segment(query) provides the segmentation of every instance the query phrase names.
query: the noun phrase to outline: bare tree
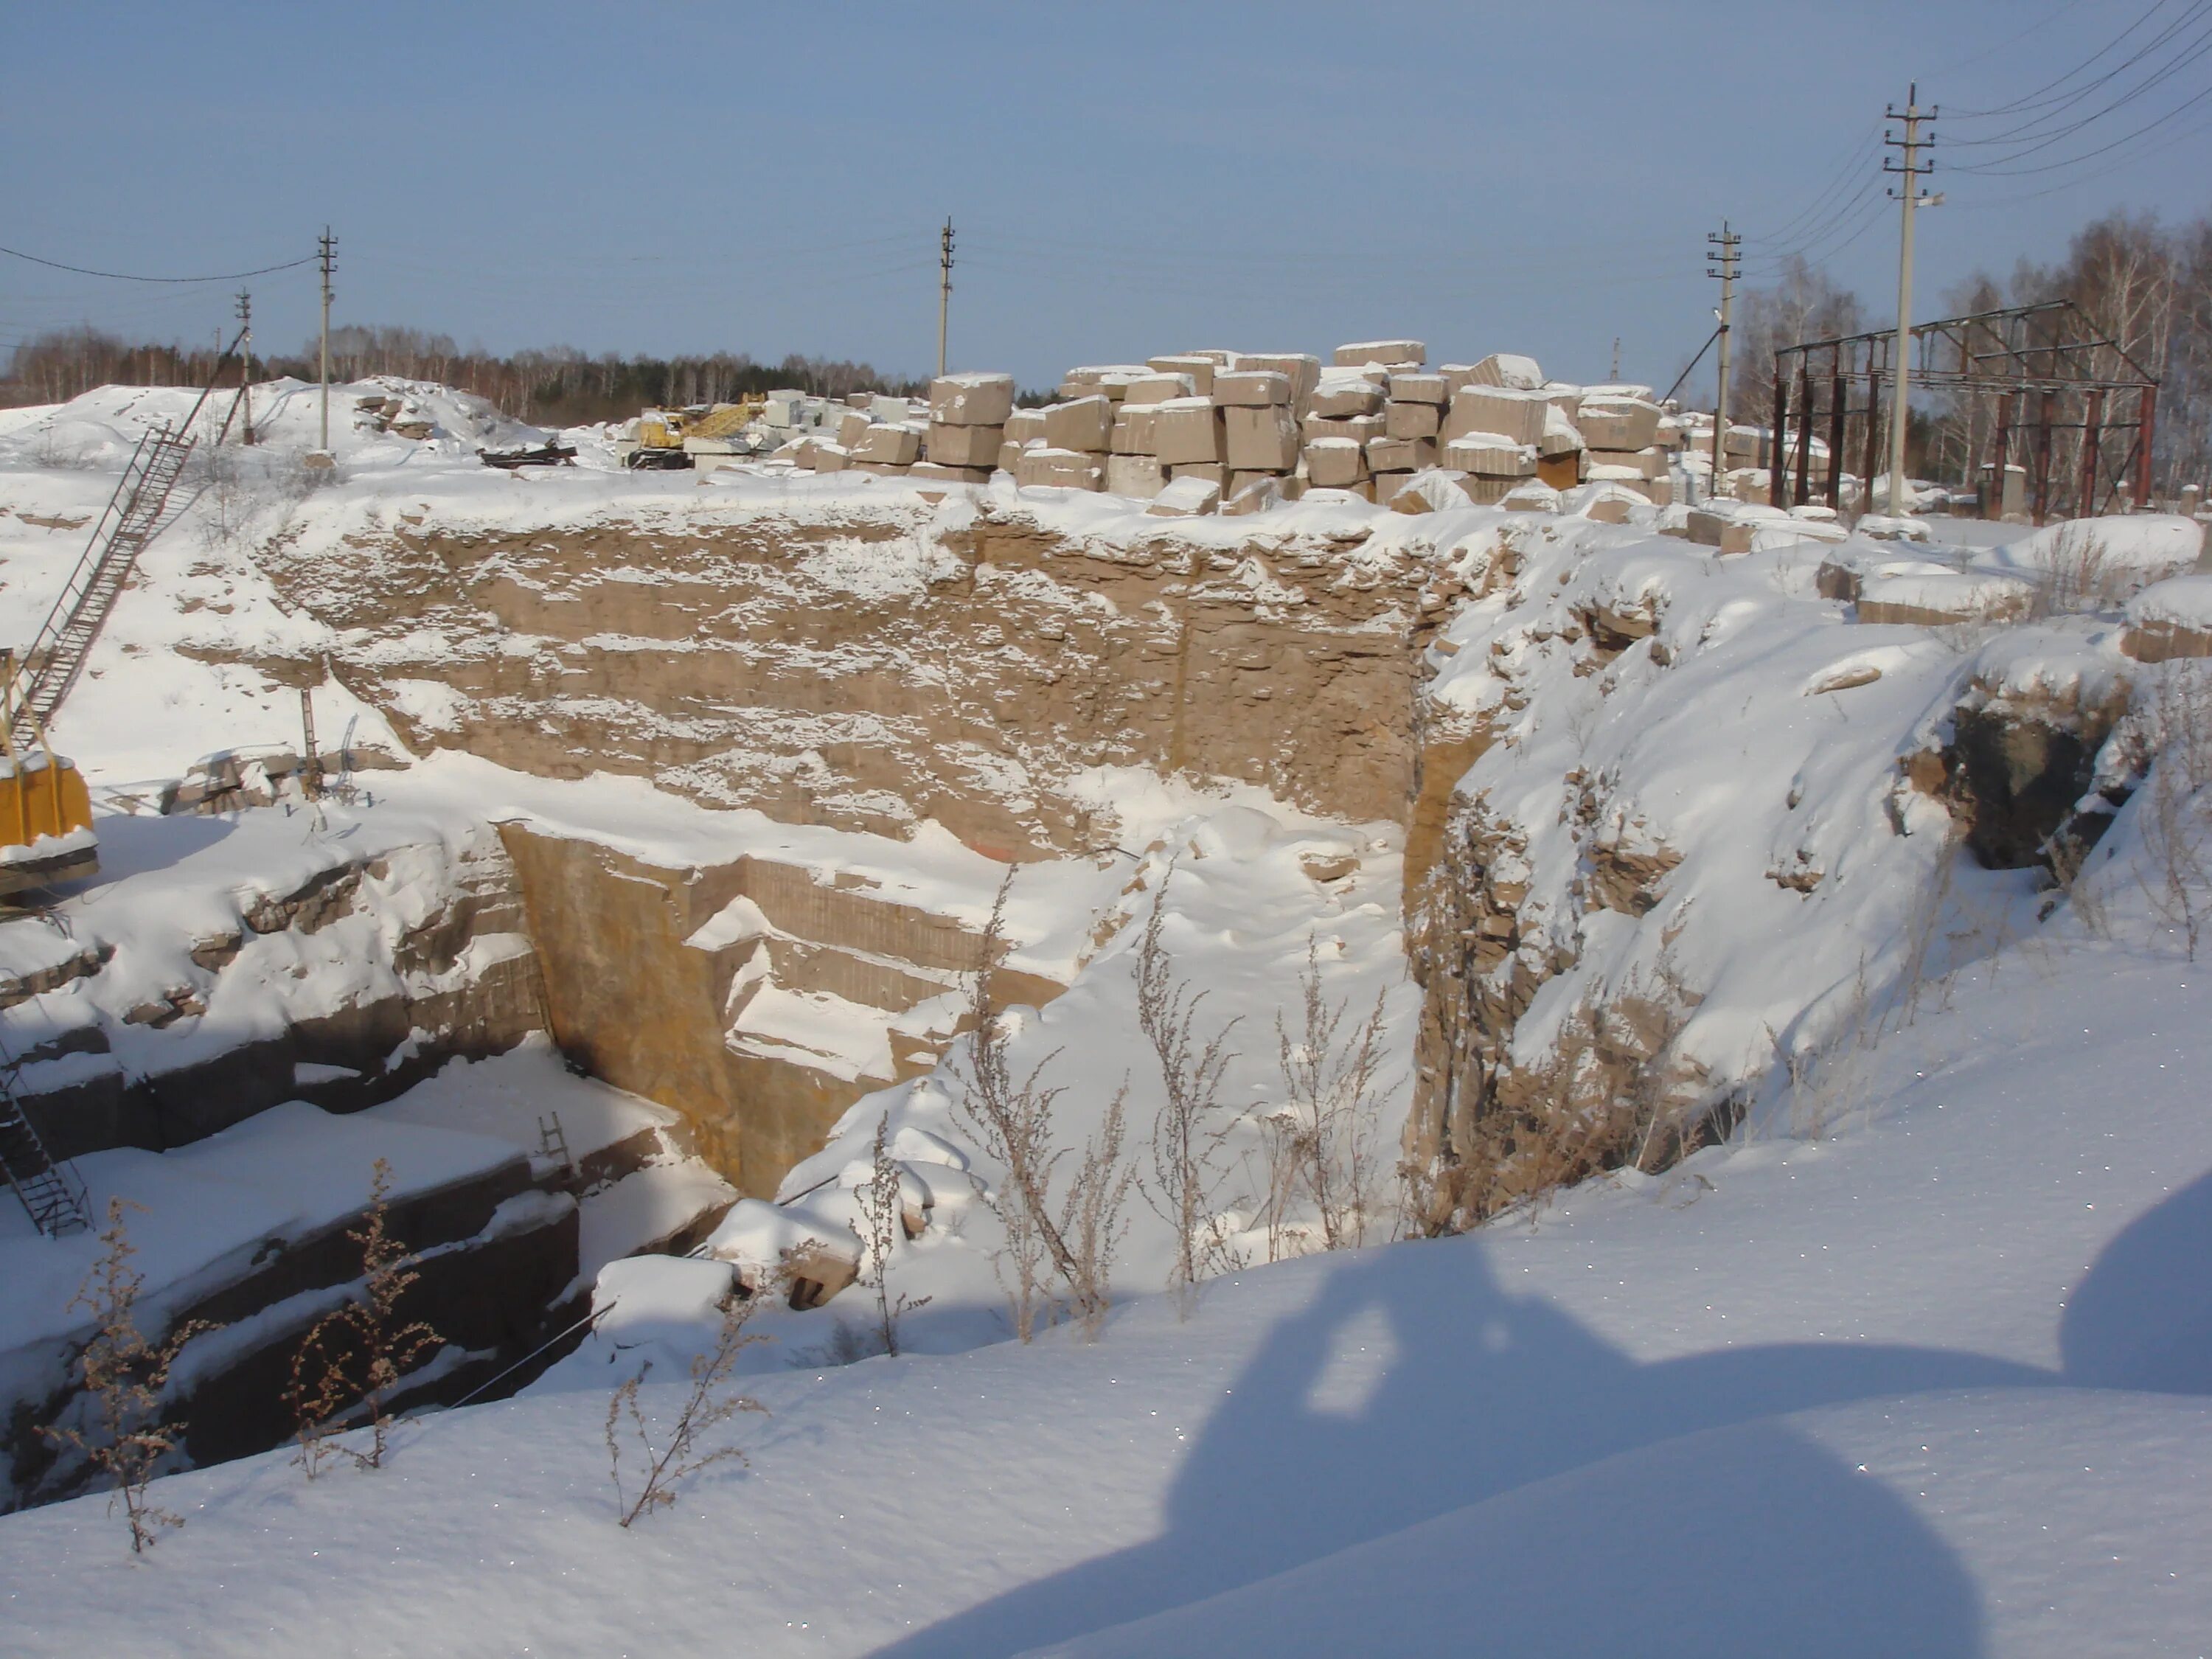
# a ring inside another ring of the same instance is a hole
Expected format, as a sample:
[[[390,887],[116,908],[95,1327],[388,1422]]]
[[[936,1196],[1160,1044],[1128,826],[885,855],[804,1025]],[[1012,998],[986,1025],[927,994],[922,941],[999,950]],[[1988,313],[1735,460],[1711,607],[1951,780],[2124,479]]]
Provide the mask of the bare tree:
[[[729,1391],[728,1385],[742,1349],[766,1339],[744,1329],[756,1302],[732,1291],[721,1305],[721,1319],[714,1348],[694,1358],[690,1370],[690,1387],[664,1443],[656,1449],[653,1432],[640,1402],[641,1389],[652,1367],[648,1359],[635,1376],[616,1389],[610,1401],[604,1431],[621,1526],[628,1528],[642,1515],[673,1504],[678,1488],[690,1477],[720,1462],[746,1462],[743,1449],[732,1444],[709,1445],[714,1431],[742,1412],[766,1413],[768,1408],[752,1398]],[[634,1440],[645,1465],[644,1480],[633,1500],[626,1492],[622,1469],[623,1443]]]
[[[1223,1244],[1211,1214],[1224,1126],[1218,1123],[1223,1076],[1233,1055],[1225,1044],[1237,1021],[1234,1018],[1202,1043],[1197,1035],[1198,1017],[1206,995],[1177,976],[1163,938],[1165,896],[1175,870],[1171,863],[1158,890],[1136,956],[1139,1027],[1154,1054],[1161,1077],[1163,1100],[1154,1121],[1151,1146],[1152,1179],[1143,1189],[1148,1204],[1175,1230],[1176,1251],[1168,1282],[1187,1318],[1194,1287]]]
[[[1295,1035],[1278,1010],[1275,1024],[1285,1105],[1270,1120],[1273,1137],[1281,1142],[1289,1190],[1273,1201],[1303,1189],[1316,1209],[1325,1249],[1361,1246],[1378,1204],[1380,1172],[1374,1109],[1382,1080],[1385,994],[1380,990],[1365,1019],[1348,1028],[1349,1002],[1328,1000],[1323,987],[1316,939],[1310,937],[1306,964],[1300,979],[1299,1024]]]
[[[895,1356],[899,1354],[898,1321],[905,1314],[927,1305],[932,1298],[892,1295],[887,1273],[896,1243],[907,1236],[903,1220],[902,1167],[888,1152],[889,1114],[885,1113],[879,1120],[872,1139],[871,1179],[859,1195],[865,1231],[861,1239],[868,1264],[869,1278],[877,1294],[878,1331],[884,1353]]]
[[[184,1347],[196,1336],[221,1328],[207,1321],[191,1321],[177,1327],[157,1346],[137,1328],[136,1310],[144,1276],[129,1264],[137,1249],[129,1242],[126,1212],[143,1207],[112,1196],[107,1206],[107,1229],[100,1235],[104,1249],[68,1309],[88,1313],[95,1330],[77,1361],[94,1423],[88,1427],[51,1424],[40,1431],[50,1443],[74,1449],[111,1480],[126,1510],[134,1553],[142,1553],[156,1542],[162,1528],[182,1526],[182,1519],[152,1503],[149,1488],[161,1461],[178,1449],[180,1428],[161,1417],[171,1369]]]
[[[356,1415],[367,1422],[371,1435],[367,1450],[342,1448],[360,1468],[380,1468],[388,1448],[388,1397],[409,1369],[427,1352],[444,1340],[427,1322],[398,1320],[398,1300],[420,1279],[416,1256],[389,1233],[390,1163],[380,1157],[373,1166],[370,1200],[362,1226],[345,1236],[361,1249],[362,1274],[358,1291],[314,1323],[295,1356],[287,1400],[296,1415],[300,1463],[313,1480],[338,1434]]]

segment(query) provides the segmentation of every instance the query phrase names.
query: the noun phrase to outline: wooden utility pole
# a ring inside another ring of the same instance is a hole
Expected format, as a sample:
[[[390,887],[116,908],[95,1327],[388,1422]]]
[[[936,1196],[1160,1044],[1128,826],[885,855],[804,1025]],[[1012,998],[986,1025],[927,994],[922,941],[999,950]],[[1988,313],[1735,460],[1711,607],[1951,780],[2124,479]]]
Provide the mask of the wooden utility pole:
[[[1922,151],[1933,147],[1934,133],[1923,134],[1922,121],[1936,119],[1937,109],[1921,110],[1917,104],[1917,84],[1911,82],[1905,111],[1887,108],[1887,118],[1903,122],[1903,137],[1885,134],[1885,145],[1901,150],[1902,161],[1884,160],[1884,171],[1899,175],[1901,184],[1888,192],[1900,202],[1901,214],[1899,297],[1893,384],[1889,453],[1891,514],[1900,517],[1909,513],[1910,499],[1905,476],[1911,368],[1911,322],[1913,274],[1915,210],[1940,204],[1941,197],[1922,195],[1917,181],[1933,170],[1933,162],[1921,162]]]
[[[1721,301],[1717,311],[1718,381],[1709,495],[1718,496],[1724,477],[1731,352],[1731,327],[1733,290],[1740,264],[1741,235],[1731,232],[1725,219],[1720,234],[1709,234],[1709,276],[1721,283]]]
[[[321,281],[320,389],[319,448],[327,453],[330,445],[329,403],[331,378],[329,338],[331,308],[333,297],[331,284],[335,260],[336,240],[326,225],[319,244]]]
[[[241,444],[251,446],[255,442],[250,399],[252,362],[251,298],[249,291],[241,290],[236,298],[236,314],[240,323],[241,371],[240,397],[243,422]]]
[[[952,222],[949,216],[941,232],[940,243],[940,303],[938,336],[937,373],[940,378],[947,372],[947,325],[953,264],[954,236]]]

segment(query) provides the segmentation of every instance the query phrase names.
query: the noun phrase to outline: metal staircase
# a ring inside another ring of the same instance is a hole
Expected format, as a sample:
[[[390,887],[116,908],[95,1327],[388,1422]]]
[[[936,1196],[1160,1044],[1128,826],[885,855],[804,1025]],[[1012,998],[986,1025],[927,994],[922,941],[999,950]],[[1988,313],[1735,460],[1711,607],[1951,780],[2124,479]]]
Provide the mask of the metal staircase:
[[[19,750],[34,743],[73,686],[141,551],[161,526],[163,512],[195,441],[183,432],[161,424],[143,434],[74,573],[46,617],[22,662],[21,695],[15,702],[9,733]]]
[[[91,1223],[86,1188],[70,1165],[54,1162],[18,1099],[16,1067],[13,1060],[0,1060],[0,1168],[39,1231],[54,1238],[88,1230]]]

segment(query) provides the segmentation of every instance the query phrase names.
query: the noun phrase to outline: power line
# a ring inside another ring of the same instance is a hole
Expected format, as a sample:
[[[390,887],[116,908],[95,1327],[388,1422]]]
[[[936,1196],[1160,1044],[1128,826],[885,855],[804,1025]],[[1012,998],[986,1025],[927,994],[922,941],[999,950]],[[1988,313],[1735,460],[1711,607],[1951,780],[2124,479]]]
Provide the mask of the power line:
[[[0,254],[52,269],[106,279],[159,284],[188,284],[230,281],[306,266],[315,263],[315,255],[250,270],[194,276],[158,276],[102,270],[63,263],[1,246]]]
[[[2044,102],[2059,102],[2075,94],[2061,94],[2059,98],[2046,100],[2043,97],[2081,74],[2123,42],[2166,7],[2168,0],[2154,0],[2148,9],[2125,29],[2084,62],[2012,102],[1984,110],[1965,109],[1954,111],[1953,119],[1973,119],[1991,118],[2041,106]]]

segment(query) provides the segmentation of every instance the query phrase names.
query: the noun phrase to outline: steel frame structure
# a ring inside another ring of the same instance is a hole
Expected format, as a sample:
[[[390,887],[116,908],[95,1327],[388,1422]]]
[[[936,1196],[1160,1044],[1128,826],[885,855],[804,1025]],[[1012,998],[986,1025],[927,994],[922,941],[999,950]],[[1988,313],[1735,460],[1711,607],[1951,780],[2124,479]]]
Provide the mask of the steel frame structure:
[[[2139,509],[2149,501],[2158,382],[2075,302],[2063,299],[1915,325],[1910,380],[1919,389],[1962,397],[1975,407],[1995,402],[1986,454],[1978,434],[1982,422],[1970,416],[1969,480],[1990,479],[1981,494],[1983,517],[2001,515],[2008,466],[2021,465],[2027,475],[2029,514],[2038,526],[2064,506],[2077,518],[2101,511],[2123,494]],[[1894,382],[1895,331],[1882,331],[1797,343],[1776,352],[1773,427],[1761,447],[1774,504],[1806,504],[1814,485],[1811,441],[1816,423],[1826,427],[1826,504],[1838,509],[1849,439],[1860,438],[1861,477],[1871,480],[1880,462],[1884,389]],[[2079,453],[2054,480],[2054,434],[2080,433]]]

